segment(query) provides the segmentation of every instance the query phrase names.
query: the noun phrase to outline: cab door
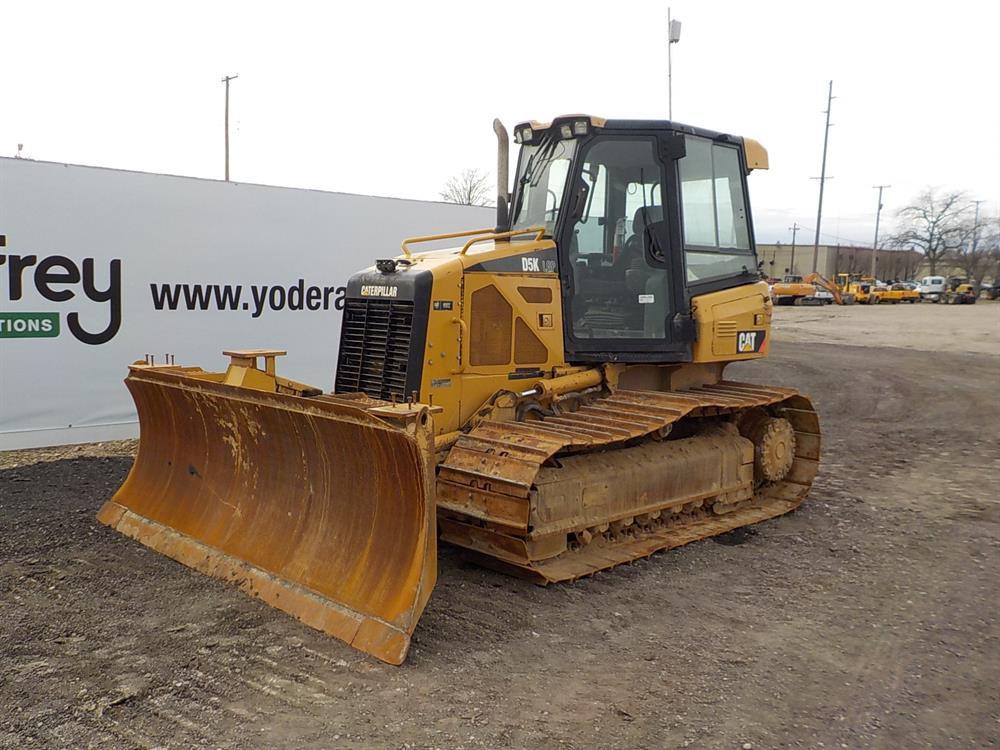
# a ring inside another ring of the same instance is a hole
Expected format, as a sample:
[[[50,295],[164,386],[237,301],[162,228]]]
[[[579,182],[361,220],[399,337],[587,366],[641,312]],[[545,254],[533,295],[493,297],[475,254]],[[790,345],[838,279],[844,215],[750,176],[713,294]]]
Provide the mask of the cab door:
[[[580,145],[568,191],[568,211],[560,238],[560,265],[564,294],[564,326],[567,356],[571,361],[689,361],[694,329],[683,320],[687,308],[680,255],[670,251],[670,221],[676,221],[677,209],[665,200],[672,161],[665,154],[663,135],[638,133],[599,134]]]

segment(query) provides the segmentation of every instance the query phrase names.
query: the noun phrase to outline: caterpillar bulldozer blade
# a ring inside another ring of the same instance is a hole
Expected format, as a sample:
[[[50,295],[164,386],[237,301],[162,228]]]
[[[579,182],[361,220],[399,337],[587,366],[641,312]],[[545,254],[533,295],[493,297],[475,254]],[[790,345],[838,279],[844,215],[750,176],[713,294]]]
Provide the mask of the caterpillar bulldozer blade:
[[[400,664],[406,656],[412,633],[436,580],[435,506],[433,500],[433,442],[428,408],[412,404],[393,405],[359,396],[294,395],[317,392],[273,375],[273,352],[235,352],[228,373],[209,373],[193,368],[133,365],[126,380],[140,419],[140,443],[135,463],[125,483],[100,511],[99,520],[151,548],[197,570],[235,584],[248,593],[349,644],[389,663]],[[253,366],[256,354],[268,354],[268,373]]]

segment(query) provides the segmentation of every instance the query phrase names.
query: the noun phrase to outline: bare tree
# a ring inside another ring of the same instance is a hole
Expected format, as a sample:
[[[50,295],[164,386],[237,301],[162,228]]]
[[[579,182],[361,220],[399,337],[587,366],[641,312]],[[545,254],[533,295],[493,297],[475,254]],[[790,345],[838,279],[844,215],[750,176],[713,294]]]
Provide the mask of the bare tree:
[[[922,255],[911,247],[903,251],[905,254],[904,268],[899,277],[905,280],[914,279],[915,276],[922,260]]]
[[[914,201],[897,212],[899,223],[897,230],[888,241],[893,247],[914,247],[921,251],[928,262],[930,275],[935,275],[939,263],[961,246],[967,231],[966,215],[971,207],[963,191],[955,191],[940,195],[932,188],[926,188]]]
[[[977,250],[982,256],[982,262],[980,268],[980,274],[974,277],[977,283],[981,284],[988,275],[994,283],[1000,282],[1000,216],[983,220]]]
[[[1000,216],[993,220],[990,236],[990,240],[992,267],[992,279],[994,284],[1000,283]]]
[[[967,279],[978,287],[990,270],[997,241],[996,235],[990,230],[996,226],[995,221],[987,217],[981,217],[978,224],[973,216],[965,216],[960,226],[962,240],[960,244],[953,252],[954,261],[963,271]]]
[[[469,168],[464,170],[459,174],[448,179],[444,189],[440,192],[440,196],[444,201],[457,204],[475,206],[493,206],[495,198],[492,193],[489,175],[474,168]]]
[[[902,247],[894,244],[890,237],[880,241],[877,262],[877,277],[885,281],[894,280],[907,280],[912,279],[924,257],[923,255],[912,247]]]

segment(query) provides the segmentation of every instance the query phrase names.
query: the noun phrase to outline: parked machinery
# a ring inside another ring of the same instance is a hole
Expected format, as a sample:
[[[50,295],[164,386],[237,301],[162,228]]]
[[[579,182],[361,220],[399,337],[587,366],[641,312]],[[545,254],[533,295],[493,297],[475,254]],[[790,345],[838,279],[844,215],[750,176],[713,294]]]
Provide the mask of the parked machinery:
[[[815,295],[815,287],[811,284],[803,281],[803,277],[799,275],[785,275],[783,279],[770,285],[770,293],[772,301],[777,305],[787,305],[820,304],[820,302],[812,302]]]
[[[848,305],[855,303],[855,298],[853,293],[843,293],[839,285],[827,279],[819,273],[813,272],[805,277],[806,283],[810,283],[823,289],[831,294],[834,302],[839,305]]]
[[[837,278],[837,285],[842,294],[851,294],[857,304],[879,304],[882,300],[882,291],[877,287],[875,279],[858,274],[838,273]]]
[[[977,296],[974,285],[969,283],[956,283],[949,286],[943,300],[947,304],[973,304],[977,301]]]
[[[920,293],[910,288],[906,285],[902,283],[892,283],[878,291],[881,297],[880,302],[893,304],[904,303],[914,304],[920,300]]]
[[[995,300],[1000,299],[1000,279],[981,285],[979,295],[981,299],[988,300]]]

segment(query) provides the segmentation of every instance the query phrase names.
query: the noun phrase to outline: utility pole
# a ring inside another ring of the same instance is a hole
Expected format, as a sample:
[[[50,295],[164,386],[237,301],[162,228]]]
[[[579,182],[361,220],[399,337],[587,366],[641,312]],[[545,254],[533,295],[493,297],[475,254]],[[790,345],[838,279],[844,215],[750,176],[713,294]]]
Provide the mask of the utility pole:
[[[229,97],[230,81],[238,78],[238,75],[225,76],[222,81],[225,85],[225,181],[230,181],[229,158]]]
[[[824,187],[826,179],[826,165],[828,141],[829,129],[831,127],[830,116],[832,101],[832,86],[833,80],[829,82],[827,111],[825,112],[826,118],[822,158],[821,175],[819,178],[820,184],[817,216],[813,254],[812,272],[816,272],[818,263],[818,251],[820,235]]]
[[[672,120],[672,57],[671,53],[672,45],[679,42],[681,29],[681,21],[671,19],[671,10],[668,6],[668,119]]]
[[[794,222],[792,227],[789,228],[792,232],[791,254],[790,265],[790,273],[795,275],[795,261],[796,239],[797,232],[800,228],[796,222]]]
[[[873,241],[872,256],[870,276],[876,280],[879,231],[880,219],[880,214],[883,207],[882,198],[884,189],[892,187],[890,185],[877,185],[872,188],[878,190],[878,203],[876,216],[874,240]]]
[[[975,205],[975,214],[972,244],[972,251],[974,254],[977,249],[978,243],[980,204],[987,201],[981,200],[975,200],[971,202]]]

